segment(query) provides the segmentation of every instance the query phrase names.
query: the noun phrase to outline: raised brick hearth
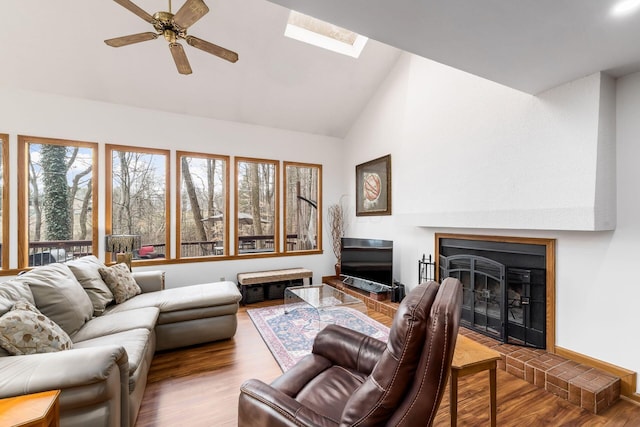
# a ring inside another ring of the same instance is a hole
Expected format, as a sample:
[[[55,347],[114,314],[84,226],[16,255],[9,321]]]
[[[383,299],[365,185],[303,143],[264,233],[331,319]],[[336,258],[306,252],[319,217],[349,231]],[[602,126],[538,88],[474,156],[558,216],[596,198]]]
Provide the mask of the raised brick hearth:
[[[621,379],[601,370],[584,365],[547,352],[543,350],[529,348],[503,343],[471,330],[461,327],[459,333],[497,351],[501,354],[501,359],[498,363],[498,367],[519,378],[523,379],[595,414],[600,413],[617,401],[620,396],[621,386]],[[347,287],[334,277],[323,277],[323,281],[349,294],[362,299],[370,310],[377,311],[390,317],[394,316],[399,304],[386,300],[380,301],[369,297],[368,293]]]
[[[617,401],[620,396],[621,384],[621,379],[601,370],[584,365],[538,349],[533,349],[502,343],[483,335],[461,327],[459,333],[499,352],[503,358],[498,363],[498,367],[517,377],[559,396],[595,414],[600,413]]]

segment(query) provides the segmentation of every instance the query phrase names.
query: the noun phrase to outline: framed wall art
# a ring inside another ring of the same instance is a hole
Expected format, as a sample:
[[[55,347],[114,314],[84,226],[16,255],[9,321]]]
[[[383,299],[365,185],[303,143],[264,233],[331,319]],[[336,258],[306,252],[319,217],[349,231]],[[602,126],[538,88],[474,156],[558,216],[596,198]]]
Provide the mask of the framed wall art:
[[[391,156],[387,155],[356,166],[356,216],[391,215]]]

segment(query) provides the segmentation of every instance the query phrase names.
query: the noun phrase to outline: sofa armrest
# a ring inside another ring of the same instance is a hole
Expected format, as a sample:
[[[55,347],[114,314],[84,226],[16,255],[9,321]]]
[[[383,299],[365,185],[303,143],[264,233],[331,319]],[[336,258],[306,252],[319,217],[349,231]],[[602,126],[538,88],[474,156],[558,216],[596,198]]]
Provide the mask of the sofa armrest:
[[[241,385],[238,409],[238,425],[243,427],[282,426],[298,426],[337,427],[338,423],[319,414],[287,395],[257,379],[250,379]]]
[[[159,291],[165,289],[165,272],[161,270],[152,270],[154,271],[133,272],[132,274],[137,283],[141,288],[143,293]]]
[[[128,359],[126,351],[120,346],[101,346],[99,347],[67,350],[53,353],[0,357],[0,398],[10,397],[55,389],[63,390],[68,388],[81,387],[106,381],[112,374],[117,373],[128,388]]]
[[[346,367],[369,375],[382,355],[386,348],[386,343],[356,331],[337,325],[329,325],[318,333],[314,341],[312,353],[322,356],[329,360],[336,365]]]

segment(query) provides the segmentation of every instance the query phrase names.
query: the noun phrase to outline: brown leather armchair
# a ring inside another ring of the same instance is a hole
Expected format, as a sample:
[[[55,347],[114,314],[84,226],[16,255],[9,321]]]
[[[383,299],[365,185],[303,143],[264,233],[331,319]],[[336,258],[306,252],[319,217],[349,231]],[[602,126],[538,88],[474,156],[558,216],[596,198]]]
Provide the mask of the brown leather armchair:
[[[403,300],[394,319],[387,343],[336,325],[329,325],[316,336],[312,352],[270,385],[255,379],[248,380],[240,388],[238,426],[415,426],[432,424],[444,392],[456,342],[462,302],[462,285],[457,279],[447,278],[441,285],[433,281],[418,285]]]

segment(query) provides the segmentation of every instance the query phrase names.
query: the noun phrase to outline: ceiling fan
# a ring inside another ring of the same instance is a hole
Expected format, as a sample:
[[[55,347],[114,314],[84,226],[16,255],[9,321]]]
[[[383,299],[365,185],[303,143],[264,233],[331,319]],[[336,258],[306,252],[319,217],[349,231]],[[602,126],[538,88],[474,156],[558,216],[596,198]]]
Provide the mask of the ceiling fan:
[[[180,74],[191,74],[192,70],[187,57],[181,44],[177,43],[177,39],[184,39],[189,45],[226,60],[235,63],[238,59],[237,53],[191,35],[187,35],[187,29],[210,11],[203,0],[187,0],[174,16],[171,12],[171,0],[169,0],[169,12],[161,11],[151,15],[129,0],[113,0],[117,3],[151,24],[157,32],[146,32],[105,40],[106,44],[113,47],[120,47],[132,44],[155,39],[162,35],[169,43],[169,48],[175,63]]]

